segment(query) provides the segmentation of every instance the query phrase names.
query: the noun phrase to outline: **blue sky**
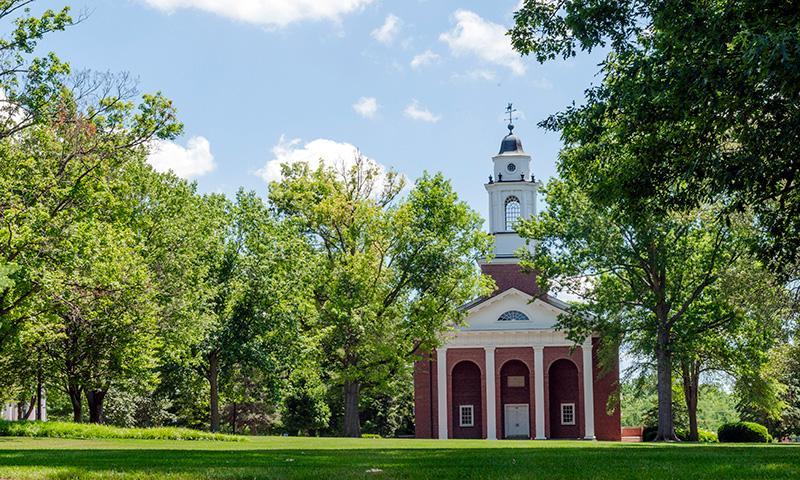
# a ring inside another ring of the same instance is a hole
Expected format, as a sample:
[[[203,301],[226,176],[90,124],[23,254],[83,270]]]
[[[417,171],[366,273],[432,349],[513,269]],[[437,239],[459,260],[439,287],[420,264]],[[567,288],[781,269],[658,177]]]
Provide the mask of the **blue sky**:
[[[43,42],[41,48],[55,51],[77,70],[126,71],[139,79],[141,91],[161,91],[175,102],[186,133],[173,144],[164,144],[152,159],[161,168],[171,167],[197,182],[201,191],[233,193],[241,186],[266,193],[265,175],[281,160],[296,160],[322,154],[345,155],[351,144],[382,165],[397,170],[413,180],[425,170],[442,172],[451,179],[459,195],[485,216],[487,208],[483,184],[491,171],[491,159],[506,131],[502,110],[510,100],[521,111],[516,130],[534,161],[534,174],[545,179],[555,175],[555,160],[560,144],[558,136],[538,129],[535,123],[583,96],[583,91],[596,78],[598,55],[542,64],[515,56],[501,31],[510,25],[518,0],[469,1],[425,0],[43,0],[38,7],[58,7],[66,3],[90,14],[84,22]]]

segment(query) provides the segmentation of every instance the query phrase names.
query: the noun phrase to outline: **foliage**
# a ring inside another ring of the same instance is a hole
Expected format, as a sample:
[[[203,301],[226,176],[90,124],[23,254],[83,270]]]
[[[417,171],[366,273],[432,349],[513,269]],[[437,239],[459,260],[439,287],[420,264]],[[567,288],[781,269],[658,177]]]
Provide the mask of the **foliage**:
[[[161,440],[204,440],[227,441],[241,441],[240,437],[210,433],[187,429],[162,427],[158,428],[122,428],[103,425],[94,425],[59,422],[12,422],[0,420],[0,436],[35,437],[92,439],[138,439]]]
[[[281,418],[284,430],[293,435],[298,434],[310,435],[326,427],[330,417],[330,410],[325,401],[326,387],[319,378],[316,370],[308,368],[298,368],[290,374],[288,383],[281,408]]]
[[[581,184],[580,175],[564,167],[575,151],[568,146],[562,151],[559,167],[563,178],[552,180],[544,190],[549,209],[530,219],[521,221],[517,228],[522,237],[538,243],[534,254],[522,250],[524,267],[538,272],[537,280],[543,291],[565,291],[578,296],[583,301],[573,305],[569,313],[560,316],[558,326],[566,331],[571,340],[579,342],[592,332],[602,332],[611,353],[620,342],[626,342],[635,354],[654,360],[658,377],[660,438],[674,438],[671,404],[673,357],[682,342],[727,325],[726,319],[700,317],[690,314],[709,288],[731,269],[741,254],[746,222],[719,222],[717,208],[711,206],[688,213],[665,214],[643,208],[632,208],[627,205],[607,205],[593,200]]]
[[[313,172],[306,163],[283,166],[283,179],[270,185],[270,203],[282,217],[298,225],[315,249],[317,270],[313,279],[313,292],[319,325],[325,370],[330,372],[333,383],[344,390],[344,433],[348,436],[360,435],[359,400],[362,391],[378,387],[396,375],[417,352],[434,348],[440,334],[464,316],[457,306],[488,290],[486,281],[475,269],[474,260],[488,252],[489,238],[480,229],[481,221],[478,215],[458,199],[450,184],[440,175],[422,175],[404,201],[397,199],[404,181],[394,172],[383,173],[363,157],[357,157],[353,167],[340,172],[323,164]]]
[[[721,443],[767,443],[771,442],[772,438],[769,434],[766,427],[757,423],[749,422],[736,422],[724,424],[718,429],[718,438]]]
[[[605,48],[608,52],[601,66],[602,83],[587,90],[585,104],[568,108],[544,123],[549,128],[562,131],[566,144],[580,146],[563,168],[584,172],[584,186],[595,201],[630,204],[643,203],[669,210],[691,210],[708,203],[724,202],[728,213],[737,212],[748,206],[756,212],[758,239],[752,244],[764,263],[787,279],[797,278],[800,241],[800,189],[796,180],[798,172],[800,117],[797,101],[800,96],[800,35],[796,34],[800,13],[793,2],[778,0],[718,0],[703,2],[663,2],[643,0],[584,2],[577,0],[526,0],[515,16],[515,26],[510,32],[513,48],[524,54],[534,54],[539,61],[576,55],[578,51]]]
[[[735,391],[737,398],[737,409],[743,419],[752,421],[765,425],[773,437],[778,438],[800,434],[800,362],[800,348],[795,344],[785,344],[774,347],[769,353],[768,362],[753,372],[738,379],[735,386]]]

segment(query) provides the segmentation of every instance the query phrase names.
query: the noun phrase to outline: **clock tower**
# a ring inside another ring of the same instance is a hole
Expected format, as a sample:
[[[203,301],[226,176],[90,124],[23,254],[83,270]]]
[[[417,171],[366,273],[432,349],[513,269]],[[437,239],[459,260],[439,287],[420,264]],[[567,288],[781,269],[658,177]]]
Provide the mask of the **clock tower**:
[[[537,214],[537,201],[538,191],[542,184],[535,177],[531,170],[531,156],[524,151],[520,138],[514,133],[513,116],[514,108],[509,104],[506,111],[509,115],[508,133],[502,140],[499,153],[493,157],[493,174],[485,185],[489,201],[489,232],[494,238],[494,257],[490,262],[494,264],[518,264],[517,250],[526,248],[532,251],[533,246],[527,244],[516,232],[515,225],[518,220],[527,219]]]

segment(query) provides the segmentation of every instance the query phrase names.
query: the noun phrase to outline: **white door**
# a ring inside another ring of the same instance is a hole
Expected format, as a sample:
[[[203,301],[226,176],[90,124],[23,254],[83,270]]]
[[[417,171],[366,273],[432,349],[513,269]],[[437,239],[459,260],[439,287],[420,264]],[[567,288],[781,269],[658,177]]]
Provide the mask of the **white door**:
[[[504,432],[506,438],[530,438],[529,404],[505,404],[505,417]]]

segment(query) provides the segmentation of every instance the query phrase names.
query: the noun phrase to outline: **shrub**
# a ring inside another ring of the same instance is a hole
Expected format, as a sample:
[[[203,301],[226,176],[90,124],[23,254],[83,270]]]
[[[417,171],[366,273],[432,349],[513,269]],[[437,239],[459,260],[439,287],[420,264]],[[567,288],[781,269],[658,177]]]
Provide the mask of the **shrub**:
[[[717,433],[708,430],[702,429],[698,429],[698,437],[699,435],[698,441],[701,443],[717,443],[719,442]]]
[[[382,438],[381,435],[377,434],[365,433],[361,435],[361,438],[372,439],[378,439]]]
[[[724,424],[718,429],[718,438],[720,442],[727,443],[743,443],[747,442],[756,443],[767,443],[772,440],[766,428],[759,424],[751,422],[733,422]]]
[[[698,429],[698,443],[715,443],[719,442],[717,434],[711,431],[703,429]],[[654,441],[657,433],[657,426],[648,426],[643,429],[643,441],[648,442]],[[687,441],[689,436],[688,434],[688,430],[683,428],[676,428],[676,435],[680,441]]]
[[[215,434],[191,429],[167,427],[153,428],[123,428],[104,425],[60,422],[0,421],[0,436],[35,437],[94,439],[147,439],[170,440],[204,440],[227,441],[241,441],[242,437],[230,435]]]

